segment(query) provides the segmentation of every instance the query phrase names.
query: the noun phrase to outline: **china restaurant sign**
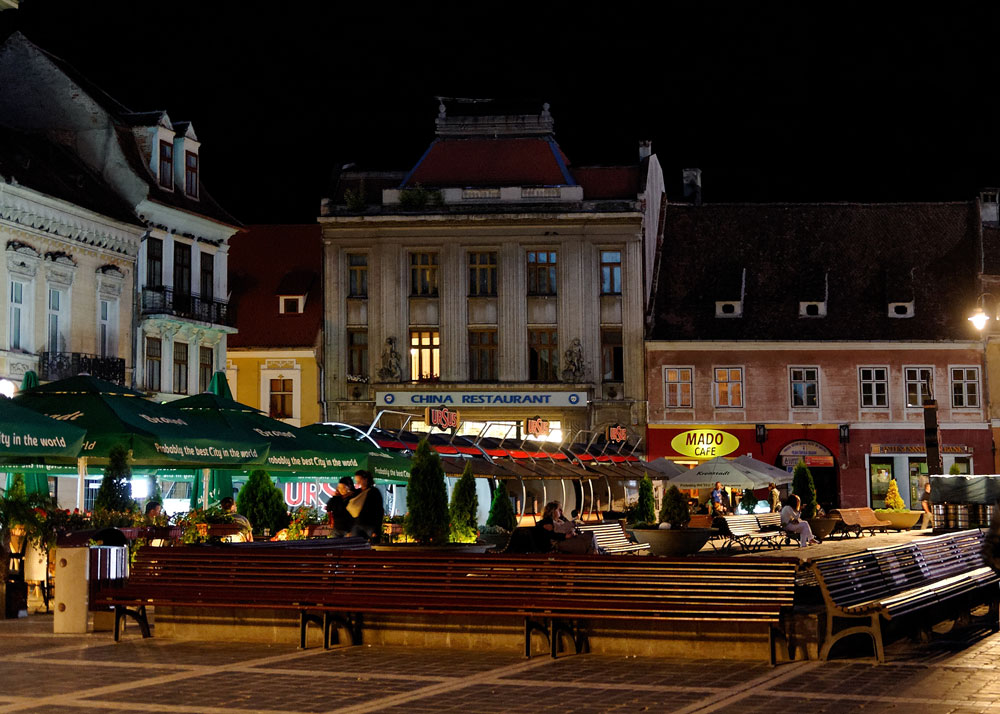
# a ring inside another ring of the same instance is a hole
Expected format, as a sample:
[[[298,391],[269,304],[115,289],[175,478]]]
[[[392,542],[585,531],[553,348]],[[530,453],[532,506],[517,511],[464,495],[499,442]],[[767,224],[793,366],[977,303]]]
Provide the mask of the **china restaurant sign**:
[[[387,407],[421,407],[444,406],[454,409],[460,407],[529,407],[536,406],[559,407],[586,407],[588,402],[587,392],[569,391],[445,391],[422,390],[420,391],[408,391],[376,392],[376,405]]]
[[[692,429],[676,435],[671,441],[671,447],[679,454],[691,457],[708,459],[720,456],[728,455],[740,447],[739,437],[724,431],[713,429]]]

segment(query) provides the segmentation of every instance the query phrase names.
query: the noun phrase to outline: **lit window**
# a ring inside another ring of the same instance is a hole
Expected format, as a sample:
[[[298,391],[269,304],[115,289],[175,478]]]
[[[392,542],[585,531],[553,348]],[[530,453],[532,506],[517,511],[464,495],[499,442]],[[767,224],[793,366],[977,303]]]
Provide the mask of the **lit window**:
[[[884,367],[863,367],[859,369],[860,397],[862,408],[888,408],[888,370]]]
[[[965,368],[951,368],[952,406],[958,408],[979,407],[979,367],[967,367]]]
[[[790,369],[790,380],[791,404],[793,408],[814,408],[818,406],[818,368],[809,368],[795,367]]]
[[[411,377],[412,381],[437,381],[440,376],[440,336],[438,330],[410,330],[410,355]]]
[[[620,295],[622,291],[621,282],[621,251],[601,251],[600,255],[601,259],[600,267],[601,273],[601,293],[607,295]]]
[[[693,388],[692,382],[693,374],[693,369],[688,367],[665,367],[664,372],[665,404],[666,408],[691,408]]]
[[[933,398],[932,390],[933,374],[933,369],[929,367],[908,367],[904,369],[906,392],[906,407],[917,408],[924,406],[925,400]]]
[[[743,406],[742,368],[715,368],[714,375],[715,406],[721,408],[738,408]]]

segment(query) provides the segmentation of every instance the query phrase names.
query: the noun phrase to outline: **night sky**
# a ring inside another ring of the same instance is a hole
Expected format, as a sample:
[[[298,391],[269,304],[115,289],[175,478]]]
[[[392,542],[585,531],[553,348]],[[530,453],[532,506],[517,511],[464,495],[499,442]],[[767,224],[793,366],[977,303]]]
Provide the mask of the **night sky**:
[[[313,222],[336,167],[352,161],[362,168],[410,168],[431,141],[438,96],[492,98],[533,112],[549,101],[561,146],[576,165],[634,161],[639,139],[651,138],[674,195],[680,190],[680,168],[701,167],[705,201],[900,200],[962,200],[1000,182],[1000,69],[997,58],[1000,15],[998,3],[948,4],[945,12],[921,14],[912,3],[897,13],[872,14],[871,3],[832,3],[819,10],[814,3],[519,3],[257,2],[250,0],[180,0],[172,3],[64,0],[23,0],[20,11],[0,13],[0,32],[20,29],[35,43],[68,61],[123,104],[135,110],[166,109],[173,120],[192,120],[201,143],[206,188],[243,223]]]

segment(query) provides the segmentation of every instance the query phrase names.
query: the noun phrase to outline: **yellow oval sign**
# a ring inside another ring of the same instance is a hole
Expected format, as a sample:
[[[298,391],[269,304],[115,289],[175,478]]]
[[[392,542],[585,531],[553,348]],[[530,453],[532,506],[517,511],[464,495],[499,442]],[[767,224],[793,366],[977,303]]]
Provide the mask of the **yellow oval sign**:
[[[739,438],[727,432],[711,429],[696,429],[683,432],[674,437],[671,442],[672,448],[678,453],[686,456],[707,459],[727,455],[738,449],[740,445]]]

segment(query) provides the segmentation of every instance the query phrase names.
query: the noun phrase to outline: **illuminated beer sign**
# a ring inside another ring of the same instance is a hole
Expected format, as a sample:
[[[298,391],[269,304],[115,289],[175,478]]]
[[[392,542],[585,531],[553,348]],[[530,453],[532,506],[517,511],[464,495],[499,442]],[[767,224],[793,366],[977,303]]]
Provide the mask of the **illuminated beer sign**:
[[[625,427],[619,424],[608,426],[606,433],[606,437],[609,442],[613,444],[621,444],[626,442],[628,437],[627,430]]]
[[[455,410],[450,410],[446,407],[429,407],[425,409],[424,421],[430,427],[436,427],[442,430],[450,430],[458,427],[459,421],[459,411]]]
[[[729,454],[738,449],[740,444],[738,437],[723,431],[711,429],[696,429],[683,432],[674,437],[671,442],[671,447],[678,453],[689,457],[706,458],[712,458]]]
[[[543,437],[549,436],[550,432],[550,422],[538,416],[533,418],[529,418],[524,421],[524,428],[525,432],[528,436]]]

